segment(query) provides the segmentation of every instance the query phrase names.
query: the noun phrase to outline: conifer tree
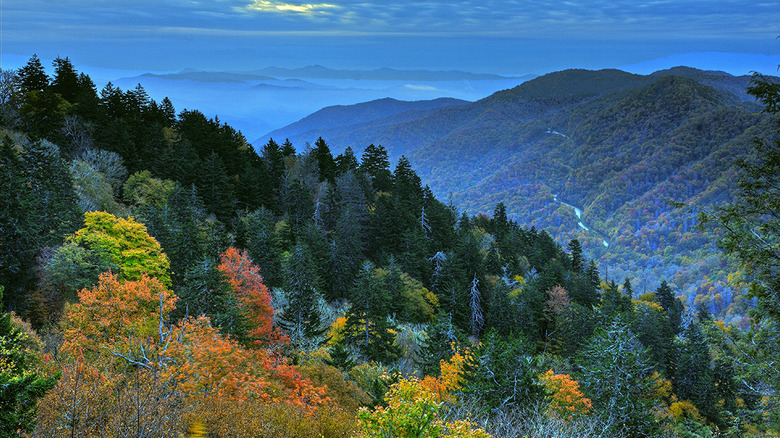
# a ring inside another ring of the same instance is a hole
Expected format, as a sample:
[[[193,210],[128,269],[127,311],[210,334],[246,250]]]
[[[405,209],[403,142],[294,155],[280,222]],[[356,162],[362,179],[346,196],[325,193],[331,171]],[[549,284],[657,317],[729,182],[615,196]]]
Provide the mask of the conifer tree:
[[[538,374],[533,365],[532,349],[522,337],[502,337],[493,330],[489,330],[470,355],[464,368],[465,386],[464,391],[468,397],[472,397],[477,400],[480,406],[487,410],[506,409],[521,409],[532,405],[543,397],[544,391],[539,383]]]
[[[366,173],[370,178],[374,191],[390,191],[392,184],[392,175],[389,169],[389,161],[387,152],[383,146],[376,146],[371,143],[365,150],[361,158],[360,170]]]
[[[318,165],[320,181],[327,181],[334,182],[337,169],[336,164],[329,147],[323,139],[320,136],[315,143],[315,147],[312,153]]]
[[[293,344],[300,348],[306,348],[306,341],[316,341],[318,337],[324,333],[327,327],[323,327],[318,305],[320,298],[320,280],[317,275],[317,270],[307,248],[302,244],[298,244],[293,249],[285,262],[285,292],[287,300],[287,304],[282,311],[279,325],[288,332]]]
[[[569,254],[571,262],[571,269],[573,272],[578,274],[583,272],[585,267],[584,262],[581,245],[578,239],[573,239],[568,243]]]
[[[626,433],[631,436],[655,436],[655,425],[652,410],[655,401],[651,395],[654,390],[655,382],[647,355],[647,350],[619,316],[604,329],[600,329],[588,343],[578,357],[580,368],[579,380],[586,395],[592,400],[594,409],[599,412],[602,420],[609,430],[619,433]]]
[[[351,305],[346,324],[347,342],[359,349],[366,359],[387,363],[391,362],[399,356],[400,352],[399,347],[394,344],[394,335],[390,332],[396,328],[388,322],[389,307],[391,298],[386,283],[386,277],[376,274],[373,263],[365,261],[357,277],[351,298]]]

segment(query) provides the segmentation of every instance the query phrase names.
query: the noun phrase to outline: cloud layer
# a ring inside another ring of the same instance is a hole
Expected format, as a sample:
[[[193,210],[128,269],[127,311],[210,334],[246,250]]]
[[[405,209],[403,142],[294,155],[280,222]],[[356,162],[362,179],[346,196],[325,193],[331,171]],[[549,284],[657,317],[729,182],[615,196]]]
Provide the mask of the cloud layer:
[[[12,53],[59,49],[84,51],[97,59],[99,50],[107,60],[126,54],[136,60],[144,49],[152,57],[159,57],[166,50],[173,53],[172,57],[196,56],[199,49],[212,54],[216,47],[233,55],[255,51],[266,56],[316,57],[317,50],[337,56],[358,58],[369,50],[382,51],[390,58],[403,59],[404,50],[410,57],[424,56],[435,62],[438,55],[470,56],[476,61],[499,50],[509,56],[536,59],[545,55],[614,57],[623,54],[626,63],[641,61],[637,50],[647,57],[716,50],[749,53],[776,54],[779,43],[773,38],[780,34],[780,0],[534,0],[512,1],[487,0],[423,1],[330,0],[320,3],[267,0],[8,0],[2,3],[2,51]]]

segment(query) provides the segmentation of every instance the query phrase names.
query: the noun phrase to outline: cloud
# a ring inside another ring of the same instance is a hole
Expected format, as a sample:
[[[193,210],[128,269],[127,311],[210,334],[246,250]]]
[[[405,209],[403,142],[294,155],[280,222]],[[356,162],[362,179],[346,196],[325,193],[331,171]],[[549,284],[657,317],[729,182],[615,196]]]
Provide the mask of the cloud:
[[[250,4],[235,9],[241,12],[260,12],[283,13],[296,13],[310,16],[325,13],[329,10],[342,8],[336,4],[323,3],[311,4],[313,3],[297,4],[276,1],[262,0],[251,0]]]
[[[404,88],[411,90],[418,91],[437,91],[437,88],[432,86],[426,85],[406,84],[405,83]]]

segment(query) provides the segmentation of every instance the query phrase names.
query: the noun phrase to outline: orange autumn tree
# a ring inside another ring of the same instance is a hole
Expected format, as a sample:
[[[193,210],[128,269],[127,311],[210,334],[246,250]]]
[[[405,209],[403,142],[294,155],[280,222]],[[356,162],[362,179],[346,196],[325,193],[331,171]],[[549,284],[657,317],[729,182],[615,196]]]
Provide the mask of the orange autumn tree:
[[[255,400],[271,403],[283,402],[298,406],[313,408],[327,402],[324,388],[315,387],[309,379],[305,379],[291,366],[283,362],[272,352],[262,349],[246,349],[237,342],[221,334],[212,326],[208,317],[202,316],[196,319],[190,317],[171,330],[175,340],[168,345],[166,353],[166,362],[161,374],[168,380],[176,382],[187,397],[227,397],[238,400]]]
[[[66,308],[63,351],[75,354],[80,350],[86,353],[97,353],[105,348],[116,355],[134,352],[147,355],[149,346],[142,352],[136,351],[144,342],[152,346],[155,342],[147,343],[152,338],[159,337],[163,322],[174,308],[177,297],[158,280],[142,274],[137,281],[120,281],[117,274],[109,272],[100,275],[98,284],[91,289],[84,289],[79,292],[79,302]],[[146,357],[147,364],[154,359]]]
[[[457,352],[448,360],[440,360],[440,377],[425,376],[419,383],[423,389],[435,395],[437,402],[450,401],[454,400],[454,392],[462,388],[464,379],[463,374],[464,367],[468,353],[463,354]]]
[[[220,255],[220,264],[218,268],[227,278],[241,307],[246,313],[251,328],[248,334],[252,340],[252,344],[259,347],[277,345],[287,343],[287,339],[278,328],[273,327],[273,318],[274,310],[271,305],[271,297],[267,287],[263,284],[263,280],[258,266],[253,263],[246,250],[240,251],[232,246]]]
[[[568,419],[581,415],[586,415],[591,412],[592,407],[591,400],[585,397],[579,388],[579,383],[567,374],[555,374],[553,370],[549,370],[540,376],[540,380],[549,396],[550,403],[546,411],[548,415],[559,418]]]

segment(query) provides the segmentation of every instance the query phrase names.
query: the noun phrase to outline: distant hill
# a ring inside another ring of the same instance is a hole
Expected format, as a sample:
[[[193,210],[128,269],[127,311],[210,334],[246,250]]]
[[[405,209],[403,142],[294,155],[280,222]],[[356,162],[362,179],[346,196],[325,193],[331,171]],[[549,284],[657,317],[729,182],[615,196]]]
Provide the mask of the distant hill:
[[[343,131],[357,131],[368,126],[392,125],[407,120],[415,120],[432,111],[456,106],[467,105],[468,101],[449,98],[443,98],[432,100],[408,102],[389,98],[385,98],[368,102],[345,106],[341,105],[327,107],[312,114],[282,129],[276,130],[253,142],[256,146],[264,144],[271,138],[278,140],[288,139],[296,144],[302,144],[306,142],[313,142],[319,137],[335,138]]]
[[[213,72],[185,70],[177,73],[159,74],[147,73],[140,76],[145,77],[173,80],[187,80],[199,82],[243,82],[252,81],[277,80],[270,76],[265,76],[256,74],[246,73]]]
[[[318,78],[329,79],[379,80],[441,81],[468,80],[491,80],[506,79],[505,76],[490,74],[482,74],[452,70],[448,71],[408,70],[399,70],[388,68],[384,68],[372,70],[337,70],[318,65],[305,66],[307,67],[289,69],[291,68],[269,67],[257,70],[252,73],[281,77]]]
[[[669,280],[692,306],[701,300],[722,317],[741,315],[739,286],[727,276],[736,266],[719,255],[713,236],[697,231],[694,211],[730,200],[736,183],[734,158],[749,155],[753,138],[774,136],[774,127],[746,92],[750,77],[679,67],[646,75],[635,75],[616,70],[569,70],[548,74],[475,102],[413,113],[397,120],[386,117],[356,122],[363,108],[359,105],[338,108],[331,118],[307,118],[306,129],[320,134],[336,153],[350,145],[358,155],[369,143],[385,145],[393,159],[405,154],[438,198],[450,197],[454,205],[471,213],[491,213],[498,202],[504,202],[512,219],[547,230],[562,243],[577,237],[608,277],[620,282],[630,275],[637,291],[656,289],[661,280]],[[676,202],[688,203],[689,209],[674,208]],[[277,132],[294,132],[295,124]]]

